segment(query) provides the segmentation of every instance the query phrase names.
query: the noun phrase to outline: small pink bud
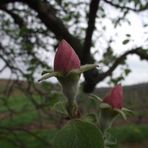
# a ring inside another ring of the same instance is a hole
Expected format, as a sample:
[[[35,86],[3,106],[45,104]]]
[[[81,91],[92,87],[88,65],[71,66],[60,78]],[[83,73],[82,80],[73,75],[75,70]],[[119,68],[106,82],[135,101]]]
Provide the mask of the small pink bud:
[[[110,95],[106,96],[103,101],[104,102],[112,106],[112,108],[121,109],[123,106],[123,89],[121,85],[118,85],[114,87],[111,92]]]
[[[79,69],[80,67],[80,62],[79,58],[72,47],[66,42],[68,41],[62,40],[59,44],[59,46],[58,46],[54,61],[54,71],[60,72],[63,73],[67,73],[74,69]]]

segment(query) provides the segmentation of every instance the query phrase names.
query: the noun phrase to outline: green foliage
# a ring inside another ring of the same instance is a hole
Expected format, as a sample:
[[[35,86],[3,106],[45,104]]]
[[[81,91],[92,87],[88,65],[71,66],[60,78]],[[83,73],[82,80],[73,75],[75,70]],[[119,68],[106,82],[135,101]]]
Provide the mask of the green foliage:
[[[120,76],[115,78],[111,78],[111,82],[115,85],[116,85],[122,81],[123,79],[124,81],[124,77],[122,75]]]
[[[105,51],[103,55],[103,60],[99,61],[105,65],[109,66],[110,65],[115,61],[116,57],[113,52],[113,50],[110,46],[106,49],[106,53]]]
[[[109,84],[110,83],[114,83],[112,84],[116,85],[120,83],[122,83],[122,81],[124,81],[127,75],[128,76],[129,75],[131,71],[125,61],[123,61],[122,64],[123,65],[121,71],[122,71],[120,75],[115,77],[112,76],[114,75],[111,75],[110,80]]]
[[[84,121],[96,124],[97,122],[97,117],[95,113],[90,113],[88,114],[82,118],[83,120]]]
[[[72,120],[63,128],[58,132],[54,140],[54,148],[102,148],[104,147],[103,138],[101,133],[99,129],[92,124],[90,124],[90,123],[78,120]]]
[[[12,118],[10,118],[3,120],[0,122],[0,126],[5,127],[21,126],[22,126],[35,122],[39,119],[38,113],[35,111],[31,111],[33,112],[26,112],[16,116],[13,116],[11,117],[11,114],[10,117]]]
[[[131,142],[135,143],[133,142],[141,142],[145,140],[147,140],[148,134],[148,126],[146,125],[136,125],[132,124],[134,125],[129,125],[120,127],[116,127],[115,129],[115,127],[112,129],[110,129],[111,134],[115,137],[116,137],[119,143]]]
[[[9,97],[11,98],[7,98],[7,100],[9,108],[13,109],[13,110],[18,112],[18,114],[11,115],[7,118],[3,118],[0,123],[0,127],[2,127],[2,129],[0,129],[0,133],[3,133],[5,129],[6,128],[25,127],[31,124],[38,123],[41,119],[37,111],[27,97]],[[122,126],[115,128],[111,129],[111,134],[120,142],[118,143],[133,142],[142,142],[146,140],[148,136],[148,127],[146,126],[134,125],[128,126],[130,125],[126,126]],[[25,146],[30,148],[49,147],[46,143],[45,145],[44,142],[37,139],[31,135],[24,132],[19,131],[15,131],[16,136],[12,135],[11,132],[4,135],[4,134],[0,135],[0,146],[4,148],[10,148],[17,147],[17,144],[12,143],[18,138],[23,142]],[[141,85],[130,87],[127,88],[125,92],[126,103],[128,103],[128,106],[133,108],[134,106],[139,107],[144,105],[142,104],[146,105],[147,97],[147,86],[146,84],[141,86]],[[46,98],[42,97],[34,96],[34,97],[38,103],[42,103],[46,100],[47,109],[50,109],[47,107],[53,107],[59,100],[63,100],[63,99],[60,94],[55,91],[49,91],[49,98]],[[39,129],[35,129],[30,132],[36,134],[41,138],[48,142],[52,142],[55,135],[56,135],[57,131],[58,130],[54,130],[50,133],[51,132],[46,129],[37,131],[35,131]],[[92,99],[88,98],[88,95],[81,95],[81,98],[85,99],[83,100],[79,100],[79,103],[84,106],[91,111],[93,111],[93,109],[97,109],[97,104],[95,103],[97,99]],[[2,116],[3,114],[4,113],[10,113],[7,107],[3,105],[3,100],[0,100],[0,112]],[[85,119],[85,121],[91,122],[95,122],[94,114],[88,114],[88,115]],[[140,109],[140,115],[148,117],[147,116],[147,112],[143,112],[141,108]],[[52,85],[51,87],[47,84],[45,84],[45,86],[47,90],[51,90]],[[43,120],[49,124],[50,123],[46,121],[51,119],[51,117],[48,118],[48,119]],[[105,90],[101,90],[102,93]],[[140,96],[136,95],[140,94]],[[99,95],[100,97],[100,92]],[[133,94],[134,96],[131,95]],[[134,97],[134,102],[133,100]]]
[[[22,147],[24,146],[28,148],[42,148],[40,147],[49,148],[50,146],[50,141],[52,141],[52,140],[55,135],[57,131],[58,130],[53,129],[47,130],[49,129],[45,130],[39,130],[31,132],[31,133],[24,130],[25,131],[18,131],[14,133],[16,134],[9,133],[9,131],[5,129],[1,130],[0,131],[2,133],[0,137],[1,137],[0,142],[0,147],[5,148],[11,148]],[[16,140],[17,138],[17,142]],[[8,135],[5,135],[6,134]]]
[[[52,108],[54,110],[57,112],[68,116],[68,114],[66,108],[65,109],[66,103],[63,101],[59,101],[57,102],[56,102]]]
[[[25,109],[25,110],[29,110],[33,108],[33,105],[26,96],[14,96],[16,97],[10,96],[12,97],[7,98],[9,97],[3,97],[3,99],[0,99],[0,113],[7,112],[8,110],[12,110],[16,112],[17,112],[21,111]],[[38,99],[39,101],[39,96]],[[5,104],[6,102],[6,106]]]

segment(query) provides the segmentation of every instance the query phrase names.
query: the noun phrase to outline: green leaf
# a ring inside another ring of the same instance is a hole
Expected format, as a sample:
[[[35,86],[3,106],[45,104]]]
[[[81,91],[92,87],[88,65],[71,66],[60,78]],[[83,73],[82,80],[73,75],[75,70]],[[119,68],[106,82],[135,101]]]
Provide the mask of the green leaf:
[[[124,45],[128,43],[129,41],[129,39],[127,39],[122,42]]]
[[[51,77],[61,76],[62,75],[58,72],[50,72],[52,73],[48,73],[42,76],[38,81],[39,82],[40,82],[47,79]]]
[[[136,114],[131,110],[126,108],[122,108],[122,110],[125,114],[134,115]]]
[[[100,106],[101,110],[102,109],[112,108],[111,107],[109,104],[105,103],[101,103]]]
[[[113,109],[118,112],[125,121],[127,119],[126,115],[123,110],[119,109]]]
[[[60,101],[56,103],[55,104],[52,109],[53,109],[58,112],[64,114],[68,116],[68,114],[65,107],[65,102],[64,101]]]
[[[127,68],[126,70],[125,68],[125,72],[124,70],[126,77],[131,71],[131,70]]]
[[[104,144],[103,137],[100,131],[97,127],[90,123],[79,120],[71,120],[67,125],[58,132],[54,139],[53,148],[104,148]]]
[[[126,34],[127,37],[131,37],[131,34]]]
[[[86,64],[84,65],[83,65],[79,68],[81,69],[75,69],[69,72],[71,73],[69,74],[74,73],[81,74],[82,73],[93,69],[99,67],[99,65],[97,64]]]
[[[84,115],[83,121],[86,121],[92,123],[96,123],[97,122],[97,118],[95,114],[94,113],[91,113],[87,114],[85,117]]]
[[[51,69],[49,70],[44,70],[41,75],[46,75],[44,74],[55,72]]]

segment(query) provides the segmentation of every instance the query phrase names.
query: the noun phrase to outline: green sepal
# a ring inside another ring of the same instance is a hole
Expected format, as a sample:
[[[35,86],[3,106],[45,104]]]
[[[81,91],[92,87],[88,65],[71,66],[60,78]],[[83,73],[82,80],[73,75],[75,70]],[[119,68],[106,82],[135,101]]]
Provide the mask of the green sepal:
[[[126,120],[127,118],[126,114],[124,113],[125,112],[120,109],[115,109],[113,110],[120,114],[123,119]]]
[[[49,70],[43,70],[41,74],[42,75],[46,75],[44,74],[55,72],[51,69]]]
[[[125,114],[134,115],[136,114],[131,110],[126,108],[122,108],[122,110]]]
[[[93,99],[95,99],[99,101],[100,102],[104,101],[99,97],[93,94],[90,94],[90,97]]]
[[[84,72],[92,69],[98,67],[98,65],[96,64],[87,64],[82,66],[78,69],[75,69],[70,71],[69,73],[65,74],[58,72],[56,72],[52,70],[44,70],[42,73],[43,77],[37,81],[39,81],[39,82],[43,80],[45,80],[49,78],[54,76],[55,77],[67,77],[67,78],[72,76],[76,76],[77,74],[77,76]]]
[[[105,103],[101,103],[99,107],[101,108],[99,109],[111,109],[111,106],[109,104]]]
[[[87,64],[82,66],[78,69],[75,69],[69,72],[70,73],[75,73],[80,74],[84,72],[88,71],[97,67],[100,67],[96,64]]]
[[[39,82],[40,82],[47,79],[51,77],[61,77],[63,75],[61,73],[57,72],[50,72],[52,73],[47,73],[42,76],[38,81]]]
[[[87,64],[80,67],[80,72],[82,73],[88,71],[97,67],[99,67],[99,65],[97,64]]]

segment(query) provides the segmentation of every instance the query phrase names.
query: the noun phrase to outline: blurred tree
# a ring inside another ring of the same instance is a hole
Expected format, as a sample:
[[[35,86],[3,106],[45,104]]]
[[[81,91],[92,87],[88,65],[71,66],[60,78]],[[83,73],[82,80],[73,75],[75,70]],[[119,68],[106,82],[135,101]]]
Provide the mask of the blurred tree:
[[[69,0],[0,0],[0,51],[1,67],[0,72],[2,72],[8,68],[15,78],[26,78],[30,82],[34,81],[34,76],[44,68],[50,68],[50,63],[48,54],[54,52],[59,40],[64,39],[68,41],[75,50],[79,56],[82,64],[98,62],[106,70],[98,71],[97,69],[84,73],[85,81],[84,86],[84,90],[88,92],[92,91],[97,84],[107,77],[111,77],[111,81],[114,83],[121,81],[130,71],[126,62],[126,57],[131,54],[136,54],[143,60],[148,60],[148,53],[147,46],[143,46],[135,45],[130,49],[119,55],[115,55],[112,44],[120,35],[116,36],[106,37],[105,33],[106,31],[106,25],[103,23],[106,18],[110,20],[115,29],[122,25],[123,21],[130,24],[130,20],[127,17],[129,13],[142,13],[148,11],[148,2],[145,0],[133,0],[129,1],[121,0],[77,0],[73,1]],[[112,73],[120,64],[122,67],[122,75],[116,78],[112,78]],[[103,52],[101,59],[96,59],[92,51],[93,47],[99,50],[102,48]],[[128,33],[122,43],[126,46],[130,41],[131,35]],[[116,15],[112,16],[109,15],[111,10],[115,11]],[[147,27],[147,23],[143,21],[143,27]]]

